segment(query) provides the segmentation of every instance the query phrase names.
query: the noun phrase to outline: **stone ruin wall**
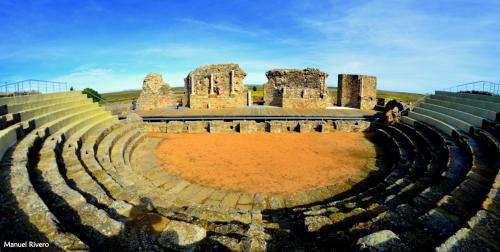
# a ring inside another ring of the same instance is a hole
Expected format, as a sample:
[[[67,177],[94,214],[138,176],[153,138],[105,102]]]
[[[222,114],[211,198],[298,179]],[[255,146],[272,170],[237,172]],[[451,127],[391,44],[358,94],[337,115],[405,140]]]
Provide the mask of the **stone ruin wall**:
[[[302,70],[296,69],[274,69],[266,73],[268,81],[264,86],[264,102],[266,105],[277,106],[287,108],[324,108],[333,105],[326,85],[326,79],[329,75],[314,68],[307,68]]]
[[[211,121],[184,121],[154,122],[140,124],[142,129],[146,132],[179,133],[243,133],[266,132],[274,133],[291,132],[333,132],[337,131],[346,132],[372,131],[377,125],[369,121],[334,120],[302,121],[285,121],[275,120],[264,122],[259,122],[251,120],[243,120],[226,122],[219,120],[213,120]]]
[[[247,90],[244,85],[243,80],[247,74],[236,64],[213,64],[199,67],[189,73],[185,80],[186,99],[188,107],[195,109],[222,108],[235,108],[247,105]]]
[[[337,105],[339,106],[356,108],[366,110],[370,110],[374,108],[377,103],[376,94],[377,79],[373,76],[359,75],[339,74],[338,77],[338,84]]]
[[[157,73],[149,73],[145,78],[143,82],[143,89],[137,101],[137,110],[149,110],[160,109],[165,107],[174,106],[177,102],[176,98],[169,85],[163,81],[161,74]]]

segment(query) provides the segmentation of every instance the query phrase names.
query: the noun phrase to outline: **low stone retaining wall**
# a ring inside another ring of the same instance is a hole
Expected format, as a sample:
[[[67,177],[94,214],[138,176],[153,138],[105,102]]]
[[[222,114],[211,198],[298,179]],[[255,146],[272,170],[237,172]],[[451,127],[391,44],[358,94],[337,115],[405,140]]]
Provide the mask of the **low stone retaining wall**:
[[[320,120],[316,121],[283,121],[275,120],[273,121],[259,122],[251,120],[233,121],[227,122],[219,120],[211,121],[182,121],[154,122],[144,123],[142,127],[144,131],[149,132],[178,133],[227,133],[236,132],[243,133],[266,132],[276,133],[289,132],[331,132],[340,131],[347,132],[370,131],[376,127],[376,123],[360,120],[356,121],[336,120],[337,121],[330,120],[324,121]]]

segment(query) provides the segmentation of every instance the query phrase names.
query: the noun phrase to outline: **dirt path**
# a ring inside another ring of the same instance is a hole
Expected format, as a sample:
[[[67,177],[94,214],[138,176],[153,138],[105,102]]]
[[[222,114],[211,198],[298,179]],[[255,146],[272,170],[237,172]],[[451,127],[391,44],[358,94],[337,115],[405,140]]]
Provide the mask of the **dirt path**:
[[[255,193],[261,192],[267,194],[292,194],[308,189],[322,187],[346,180],[350,176],[354,175],[368,162],[368,158],[374,158],[376,154],[373,144],[367,140],[364,133],[352,133],[340,132],[338,133],[287,133],[275,134],[265,133],[243,134],[232,133],[224,134],[176,134],[150,133],[149,137],[159,137],[164,139],[158,146],[155,153],[163,168],[172,174],[200,184],[232,191]]]

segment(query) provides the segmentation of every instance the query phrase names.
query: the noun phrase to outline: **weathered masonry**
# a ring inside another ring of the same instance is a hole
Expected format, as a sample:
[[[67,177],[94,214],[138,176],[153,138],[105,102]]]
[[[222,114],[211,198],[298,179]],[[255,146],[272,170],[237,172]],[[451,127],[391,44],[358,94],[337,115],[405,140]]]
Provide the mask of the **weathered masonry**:
[[[370,110],[374,108],[377,102],[376,97],[376,91],[377,81],[376,77],[372,76],[361,75],[339,74],[338,77],[338,83],[337,104],[338,106],[349,107],[367,110]]]
[[[149,73],[145,78],[143,82],[143,89],[137,102],[138,108],[140,110],[150,110],[159,109],[170,106],[174,106],[176,102],[176,99],[169,85],[163,81],[161,74],[157,73]]]
[[[185,80],[185,85],[187,105],[191,108],[196,109],[223,108],[234,108],[247,105],[251,105],[251,99],[248,99],[248,92],[244,86],[243,80],[247,74],[236,64],[212,64],[199,67],[189,73]]]
[[[326,79],[329,75],[315,68],[307,68],[302,70],[298,69],[274,69],[265,73],[268,80],[264,87],[264,101],[266,105],[277,106],[287,108],[325,108],[332,105],[331,99],[328,93],[328,89],[326,85]]]

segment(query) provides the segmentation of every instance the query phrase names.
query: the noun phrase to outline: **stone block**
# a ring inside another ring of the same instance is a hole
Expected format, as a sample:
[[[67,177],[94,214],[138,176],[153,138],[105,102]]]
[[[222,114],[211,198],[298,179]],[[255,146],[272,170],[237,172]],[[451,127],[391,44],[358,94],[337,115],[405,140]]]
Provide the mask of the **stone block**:
[[[209,132],[212,133],[228,133],[233,132],[234,127],[232,123],[231,122],[215,121],[210,121],[209,126]]]
[[[186,132],[186,126],[184,122],[176,121],[171,121],[167,123],[167,133],[182,133]]]
[[[371,76],[361,75],[340,74],[338,77],[338,84],[337,103],[339,106],[356,108],[366,110],[370,110],[374,108],[377,102],[376,95],[376,91],[377,81],[376,77]]]
[[[359,239],[356,243],[355,251],[408,251],[408,248],[401,240],[396,234],[389,230],[383,230],[370,234]]]
[[[159,243],[163,246],[167,248],[172,248],[176,249],[183,248],[188,250],[192,250],[197,246],[195,245],[206,237],[206,230],[200,226],[184,222],[171,220],[162,232],[159,239]]]
[[[288,108],[324,108],[332,105],[331,97],[329,96],[328,89],[326,85],[326,79],[328,75],[326,73],[314,68],[307,68],[302,70],[298,69],[274,69],[265,73],[268,80],[266,84],[264,84],[264,101],[266,105],[278,106]]]
[[[280,133],[286,131],[286,122],[280,121],[272,121],[269,123],[270,127],[270,132],[273,133]]]
[[[199,121],[195,121],[191,122],[186,122],[187,128],[187,132],[190,133],[205,133],[207,132],[208,124],[207,122]]]
[[[328,225],[332,225],[333,224],[330,218],[329,218],[325,216],[309,216],[305,218],[305,226],[307,227],[307,231],[310,232],[315,232],[319,230],[323,227]]]
[[[442,244],[438,247],[436,249],[437,252],[456,252],[477,251],[494,251],[494,249],[471,232],[470,229],[462,228],[449,238]]]
[[[303,121],[304,122],[299,122],[299,130],[301,133],[308,132],[314,132],[314,124],[313,122]]]
[[[325,133],[330,131],[329,124],[328,126],[327,122],[321,121],[322,122],[318,122],[317,128],[321,133]]]
[[[476,215],[469,220],[468,224],[473,232],[479,235],[485,239],[489,242],[497,247],[500,247],[500,219],[494,215],[484,210],[479,210]]]
[[[238,64],[213,64],[201,66],[190,72],[185,79],[186,100],[190,108],[199,109],[230,108],[235,108],[247,105],[248,101],[247,94],[248,90],[244,87],[243,80],[247,74],[240,68]]]
[[[242,133],[252,133],[257,132],[257,123],[254,121],[241,121],[239,124],[239,132]]]
[[[175,96],[169,85],[163,81],[161,74],[157,73],[149,73],[145,78],[143,82],[143,89],[137,101],[137,110],[151,110],[158,109],[170,106],[175,106],[177,101]]]
[[[457,217],[451,214],[446,211],[439,208],[436,208],[431,210],[421,217],[419,218],[425,225],[431,229],[437,234],[441,236],[446,237],[451,235],[458,230],[458,225],[459,221]]]
[[[370,129],[371,123],[367,121],[354,121],[338,120],[333,122],[334,128],[334,130],[339,131],[351,132],[366,131]]]

